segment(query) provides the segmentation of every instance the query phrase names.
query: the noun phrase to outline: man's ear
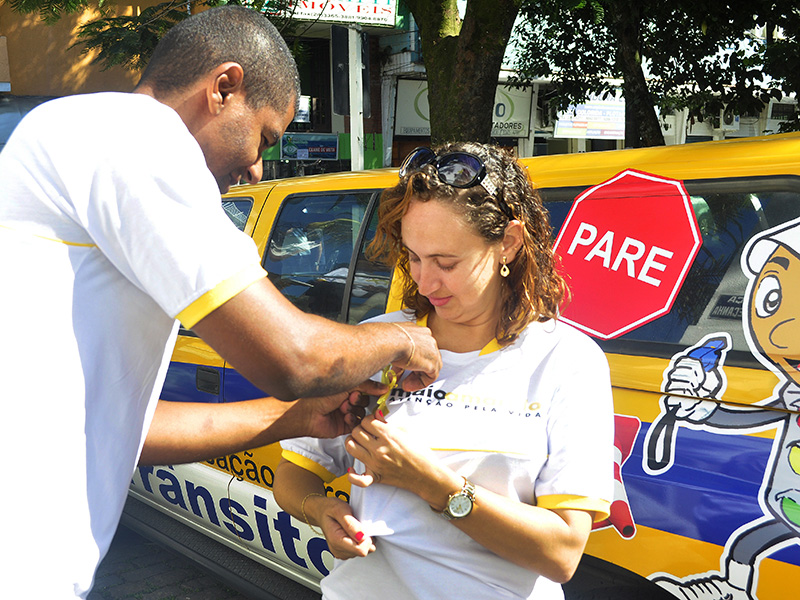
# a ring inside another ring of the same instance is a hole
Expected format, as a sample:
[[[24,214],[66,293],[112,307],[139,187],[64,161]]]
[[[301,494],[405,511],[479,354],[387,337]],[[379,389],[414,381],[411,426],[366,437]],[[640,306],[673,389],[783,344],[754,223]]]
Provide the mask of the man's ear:
[[[243,68],[237,62],[227,62],[221,64],[210,73],[207,80],[206,91],[206,97],[209,111],[213,115],[218,115],[230,101],[232,94],[244,94],[243,79]]]

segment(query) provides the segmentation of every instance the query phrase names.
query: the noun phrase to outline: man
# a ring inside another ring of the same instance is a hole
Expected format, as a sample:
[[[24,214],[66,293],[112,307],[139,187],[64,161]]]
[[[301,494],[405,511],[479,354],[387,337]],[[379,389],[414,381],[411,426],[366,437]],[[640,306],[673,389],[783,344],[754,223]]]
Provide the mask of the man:
[[[191,328],[256,385],[280,399],[325,395],[352,389],[388,362],[411,371],[407,388],[423,387],[437,375],[441,359],[427,329],[384,325],[350,327],[305,314],[294,308],[267,280],[252,240],[237,231],[222,213],[218,194],[240,179],[259,180],[261,152],[277,142],[294,116],[299,90],[296,68],[279,34],[261,15],[243,8],[220,7],[186,19],[164,37],[134,94],[107,93],[64,98],[40,105],[20,123],[0,156],[0,278],[3,284],[0,361],[5,377],[5,411],[0,423],[0,448],[4,457],[2,498],[3,536],[12,552],[4,560],[4,597],[84,598],[115,531],[132,473],[152,420],[145,459],[149,462],[188,461],[215,455],[219,449],[243,448],[304,434],[337,435],[353,426],[352,406],[346,394],[285,404],[273,398],[220,407],[173,405],[155,411],[179,322]]]

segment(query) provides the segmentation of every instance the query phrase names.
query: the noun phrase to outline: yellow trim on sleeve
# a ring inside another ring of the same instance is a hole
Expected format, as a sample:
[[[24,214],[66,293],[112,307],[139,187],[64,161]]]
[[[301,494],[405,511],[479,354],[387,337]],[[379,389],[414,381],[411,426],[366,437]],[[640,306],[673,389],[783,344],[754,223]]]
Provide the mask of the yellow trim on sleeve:
[[[605,500],[565,494],[555,494],[537,498],[537,506],[549,509],[562,509],[581,510],[590,512],[594,512],[594,522],[602,521],[610,516],[610,502]]]
[[[181,322],[183,326],[189,329],[217,308],[257,281],[266,276],[264,269],[259,264],[253,264],[214,287],[181,311],[176,317]]]
[[[313,473],[322,479],[324,483],[329,483],[335,479],[335,475],[314,461],[300,454],[289,450],[283,449],[281,454],[282,458],[304,469]]]
[[[15,229],[4,225],[0,225],[2,229],[13,232],[16,234],[27,236],[43,240],[62,244],[70,246],[92,248],[96,247],[96,244],[92,243],[88,243],[72,242],[55,238],[52,238]]]

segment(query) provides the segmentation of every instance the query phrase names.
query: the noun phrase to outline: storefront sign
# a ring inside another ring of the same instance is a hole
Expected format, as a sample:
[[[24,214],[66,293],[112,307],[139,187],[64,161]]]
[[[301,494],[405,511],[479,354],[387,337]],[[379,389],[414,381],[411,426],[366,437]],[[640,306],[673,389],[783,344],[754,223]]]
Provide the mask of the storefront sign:
[[[299,21],[313,21],[347,23],[357,23],[365,25],[394,27],[396,20],[396,0],[296,0],[291,2],[283,15]],[[267,5],[267,12],[269,12],[269,5]]]
[[[530,132],[531,88],[520,89],[498,86],[496,90],[493,120],[492,137],[528,138]],[[430,136],[430,117],[427,80],[404,80],[398,80],[395,134],[407,136]]]
[[[321,134],[287,133],[281,139],[281,160],[336,160],[338,156],[338,134]]]
[[[625,139],[625,105],[624,100],[609,99],[592,101],[569,108],[566,112],[558,113],[553,136],[557,138],[610,139]]]

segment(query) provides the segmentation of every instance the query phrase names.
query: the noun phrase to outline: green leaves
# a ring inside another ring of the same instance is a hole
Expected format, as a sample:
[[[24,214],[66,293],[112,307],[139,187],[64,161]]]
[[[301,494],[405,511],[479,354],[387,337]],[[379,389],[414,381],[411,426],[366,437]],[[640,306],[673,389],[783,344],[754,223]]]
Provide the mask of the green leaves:
[[[583,102],[593,95],[601,96],[613,92],[614,85],[607,80],[618,76],[613,35],[603,18],[606,12],[597,0],[565,0],[558,2],[543,0],[529,0],[524,3],[521,13],[525,21],[514,31],[514,39],[518,49],[518,60],[516,66],[520,71],[514,81],[521,83],[536,78],[549,78],[555,83],[558,92],[553,99],[558,110],[566,110],[569,105]]]
[[[99,10],[100,17],[83,25],[78,29],[77,40],[73,46],[80,48],[81,55],[97,51],[93,64],[101,64],[104,70],[117,65],[134,70],[143,70],[160,38],[173,26],[199,9],[226,4],[233,4],[246,6],[262,13],[273,22],[285,37],[293,34],[296,23],[292,18],[291,0],[169,0],[143,9],[139,14],[116,16],[106,9],[106,0],[5,0],[14,11],[25,14],[38,13],[44,22],[51,24],[59,20],[62,16],[92,8]]]
[[[101,63],[104,69],[117,65],[136,70],[144,68],[160,38],[174,25],[189,16],[186,2],[168,1],[144,9],[137,16],[122,16],[101,18],[90,22],[80,27],[77,36],[78,40],[74,45],[82,45],[81,53],[85,54],[94,50],[99,51],[93,63]]]
[[[73,13],[84,9],[90,6],[90,0],[6,0],[8,4],[13,10],[22,14],[28,14],[39,13],[40,18],[48,24],[52,24],[65,14]],[[97,6],[101,9],[103,8],[104,0],[100,0]]]
[[[622,80],[621,88],[625,90],[644,75],[651,98],[639,97],[638,103],[654,104],[664,111],[689,108],[690,117],[702,119],[720,114],[723,109],[739,114],[758,114],[770,99],[800,91],[800,9],[795,0],[730,0],[721,4],[716,0],[680,0],[640,3],[635,0],[526,0],[522,13],[526,22],[516,30],[515,36],[522,49],[518,54],[519,83],[537,78],[548,78],[553,81],[559,108],[585,101],[589,95],[608,90]],[[762,26],[767,36],[753,34]]]

